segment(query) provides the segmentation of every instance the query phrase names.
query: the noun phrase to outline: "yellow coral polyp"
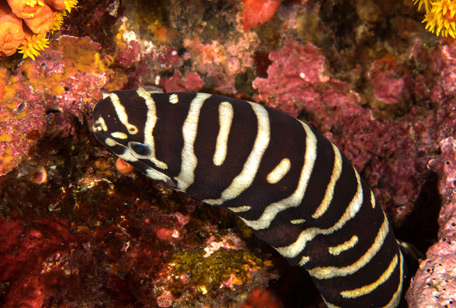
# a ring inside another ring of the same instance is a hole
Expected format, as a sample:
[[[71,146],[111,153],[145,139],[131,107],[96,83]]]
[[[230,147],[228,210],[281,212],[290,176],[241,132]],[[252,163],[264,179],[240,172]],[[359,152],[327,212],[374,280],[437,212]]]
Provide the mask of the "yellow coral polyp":
[[[76,0],[66,0],[65,3],[65,10],[69,12],[70,13],[72,8],[73,8],[77,5],[78,1]]]
[[[426,14],[424,20],[421,22],[426,23],[426,30],[436,34],[438,36],[448,37],[449,36],[456,38],[456,1],[452,0],[443,0],[437,1],[431,3],[431,8]]]
[[[426,13],[429,12],[429,11],[431,7],[431,1],[429,0],[413,0],[413,2],[416,6],[418,3],[418,10],[421,10],[421,7],[424,5]]]
[[[51,26],[50,33],[52,34],[57,31],[60,30],[61,25],[63,24],[63,20],[66,15],[66,12],[64,11],[62,11],[56,14],[55,14],[52,27]]]
[[[38,34],[32,35],[28,37],[25,39],[20,47],[18,52],[23,54],[24,59],[25,58],[29,57],[35,60],[35,57],[39,55],[41,51],[47,48],[49,43],[48,39],[46,38],[46,34],[42,33],[44,34]]]
[[[53,9],[60,10],[65,10],[69,12],[70,13],[72,8],[73,8],[77,5],[78,1],[76,0],[45,0],[46,3],[51,6],[55,8]]]
[[[26,5],[29,5],[27,6],[33,7],[37,5],[39,6],[43,6],[45,4],[41,1],[32,0],[29,0],[25,1]]]

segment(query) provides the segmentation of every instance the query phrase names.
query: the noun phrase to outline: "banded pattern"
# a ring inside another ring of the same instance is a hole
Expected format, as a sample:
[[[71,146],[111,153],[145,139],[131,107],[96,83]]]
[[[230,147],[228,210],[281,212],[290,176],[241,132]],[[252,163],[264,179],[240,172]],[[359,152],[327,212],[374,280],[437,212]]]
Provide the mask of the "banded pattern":
[[[92,129],[96,138],[120,157],[148,176],[209,204],[222,207],[236,214],[262,239],[271,245],[293,265],[303,266],[309,272],[329,307],[397,307],[402,297],[403,278],[406,271],[403,258],[387,220],[380,207],[376,206],[373,194],[347,159],[333,144],[304,123],[287,115],[251,102],[215,95],[199,93],[152,93],[141,89],[112,92],[94,107]]]

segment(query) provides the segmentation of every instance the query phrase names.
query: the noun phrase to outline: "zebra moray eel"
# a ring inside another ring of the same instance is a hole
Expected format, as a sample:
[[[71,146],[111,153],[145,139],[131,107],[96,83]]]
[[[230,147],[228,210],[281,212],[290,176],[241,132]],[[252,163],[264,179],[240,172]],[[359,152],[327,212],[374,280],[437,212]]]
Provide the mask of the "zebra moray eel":
[[[275,248],[292,265],[300,265],[309,272],[328,307],[397,307],[401,301],[406,267],[402,255],[386,217],[380,206],[376,205],[373,193],[338,148],[308,125],[290,116],[255,103],[222,96],[199,93],[163,93],[149,92],[141,88],[137,90],[115,91],[96,104],[93,111],[92,130],[96,138],[118,156],[147,176],[211,205],[219,206],[237,215],[251,228],[257,236]]]

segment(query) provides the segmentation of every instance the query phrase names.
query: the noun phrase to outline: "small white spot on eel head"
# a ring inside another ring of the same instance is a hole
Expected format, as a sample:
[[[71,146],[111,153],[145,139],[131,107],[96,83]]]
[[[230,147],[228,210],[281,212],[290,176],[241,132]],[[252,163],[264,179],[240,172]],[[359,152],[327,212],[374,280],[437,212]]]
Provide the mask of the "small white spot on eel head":
[[[105,144],[110,147],[113,147],[117,145],[117,143],[114,139],[110,138],[106,138],[104,141]]]
[[[112,132],[111,135],[113,138],[122,139],[127,139],[128,137],[128,135],[122,132]]]
[[[94,123],[92,126],[92,130],[97,132],[104,131],[108,131],[108,129],[105,121],[103,117],[100,116]]]
[[[169,97],[169,102],[172,104],[177,104],[179,101],[178,95],[176,94],[171,94]]]

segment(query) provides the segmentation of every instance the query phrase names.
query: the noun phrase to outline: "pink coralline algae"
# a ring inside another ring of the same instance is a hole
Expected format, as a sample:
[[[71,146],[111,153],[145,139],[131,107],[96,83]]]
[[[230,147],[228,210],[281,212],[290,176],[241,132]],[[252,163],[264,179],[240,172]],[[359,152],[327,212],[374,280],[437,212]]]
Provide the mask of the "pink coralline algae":
[[[167,92],[186,92],[184,91],[190,92],[194,91],[202,87],[203,83],[198,74],[194,72],[187,73],[185,77],[182,77],[182,73],[176,69],[172,77],[165,78],[161,78],[159,85]]]
[[[427,84],[429,86],[433,86],[430,95],[434,102],[439,102],[443,100],[448,100],[456,91],[456,73],[453,69],[456,65],[456,44],[453,40],[452,42],[446,45],[440,46],[435,49],[435,53],[430,57],[436,57],[434,61],[431,64],[432,73],[434,73],[437,77],[435,84],[431,85]],[[419,44],[416,51],[419,52]]]
[[[313,87],[313,85],[324,83],[330,79],[325,75],[324,63],[326,58],[317,50],[319,49],[310,43],[303,45],[293,40],[287,40],[283,48],[278,51],[269,53],[269,59],[274,63],[267,69],[268,78],[257,78],[253,83],[253,87],[259,90],[259,99],[266,102],[271,107],[276,108],[296,117],[306,104],[320,98],[319,94]]]
[[[199,37],[190,38],[185,40],[183,44],[189,51],[189,55],[193,59],[193,64],[192,68],[201,75],[205,76],[204,81],[206,86],[211,86],[221,93],[234,96],[237,92],[235,84],[236,76],[245,72],[248,68],[252,68],[254,65],[253,57],[255,48],[258,47],[258,38],[255,33],[243,33],[242,35],[228,41],[223,44],[215,40],[208,43],[202,43]]]
[[[129,42],[122,44],[118,44],[116,59],[119,65],[126,68],[130,67],[135,64],[141,59],[142,55],[141,49],[139,43],[136,41],[129,41]]]
[[[123,70],[127,72],[127,88],[137,88],[144,85],[144,84],[158,86],[167,92],[197,91],[204,85],[199,74],[193,71],[188,71],[182,67],[186,57],[181,57],[174,48],[163,45],[155,45],[151,42],[140,38],[127,29],[125,23],[119,28],[119,37],[123,37],[117,40],[115,59],[114,60]],[[117,85],[117,88],[111,87],[107,90],[118,90],[124,87],[125,85]]]
[[[420,267],[413,280],[410,288],[407,293],[407,298],[410,308],[421,307],[454,307],[456,304],[456,197],[455,193],[456,187],[456,142],[452,136],[440,141],[441,155],[429,162],[429,168],[441,175],[441,180],[439,186],[439,190],[443,204],[439,217],[439,241],[432,246],[426,253],[427,259],[421,262]]]
[[[215,24],[201,23],[205,10],[213,12],[220,9],[210,4],[206,7],[188,3],[184,5],[177,1],[176,6],[171,15],[171,25],[159,20],[148,26],[156,35],[154,40],[150,40],[150,33],[144,33],[143,29],[134,30],[135,24],[130,20],[135,18],[136,12],[129,17],[124,17],[117,36],[117,61],[128,73],[128,88],[136,88],[142,85],[153,85],[162,87],[167,91],[199,91],[203,85],[207,89],[211,88],[220,93],[233,96],[240,95],[237,86],[240,80],[246,80],[245,76],[254,70],[254,56],[256,48],[261,44],[257,33],[240,31],[241,26],[239,18],[236,18],[234,6],[227,10],[217,11],[217,17],[214,17]],[[160,35],[155,30],[164,29],[181,34],[181,45],[177,44],[170,46],[158,43]],[[182,14],[189,14],[188,8],[195,15],[182,20]],[[173,28],[173,22],[182,26]],[[138,6],[132,1],[129,5]],[[250,84],[242,86],[250,88]],[[156,12],[150,14],[155,17]]]
[[[396,67],[395,58],[387,56],[379,60],[374,61],[368,74],[372,85],[375,99],[384,104],[393,105],[399,105],[410,100],[410,94],[407,89],[411,82],[405,79],[409,76],[402,72],[398,72]]]

